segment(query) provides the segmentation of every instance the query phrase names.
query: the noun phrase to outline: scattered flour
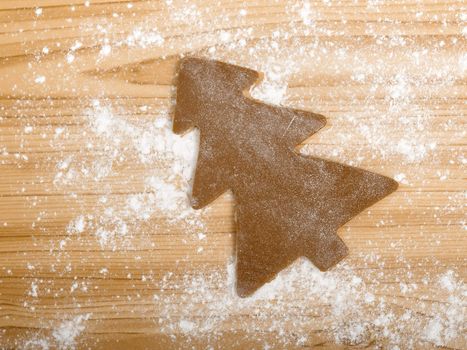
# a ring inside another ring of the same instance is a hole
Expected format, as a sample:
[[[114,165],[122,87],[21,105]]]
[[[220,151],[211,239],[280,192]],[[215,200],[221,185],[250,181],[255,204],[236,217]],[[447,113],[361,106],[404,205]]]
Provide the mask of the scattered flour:
[[[76,349],[76,340],[85,329],[85,322],[90,318],[91,314],[85,314],[83,315],[79,315],[69,320],[64,321],[61,323],[53,330],[52,335],[53,338],[56,343],[58,349],[62,350],[69,349]]]
[[[82,215],[80,215],[70,222],[67,227],[67,233],[71,234],[74,233],[80,233],[84,232],[85,226],[86,225],[84,216]]]
[[[310,342],[315,336],[309,331],[322,329],[323,323],[328,326],[327,332],[338,342],[353,345],[371,345],[374,340],[390,348],[417,349],[425,339],[438,345],[447,344],[461,333],[464,327],[466,302],[462,300],[467,292],[467,286],[459,282],[456,297],[459,304],[435,305],[425,309],[426,315],[413,313],[408,309],[402,313],[391,304],[396,301],[378,291],[378,284],[367,283],[370,277],[353,270],[351,266],[344,263],[332,271],[322,273],[306,259],[301,259],[279,274],[275,279],[258,290],[253,296],[243,299],[238,297],[235,292],[235,271],[233,262],[227,266],[227,275],[221,272],[201,273],[185,278],[182,284],[171,280],[173,276],[169,275],[154,284],[160,289],[174,289],[173,294],[154,298],[154,307],[160,315],[157,322],[162,331],[170,333],[179,330],[194,337],[207,337],[213,340],[222,336],[223,330],[236,331],[247,331],[245,336],[255,337],[254,328],[257,323],[277,336],[276,341],[283,346]],[[251,316],[243,325],[230,325],[230,320],[246,313]],[[189,302],[182,308],[178,307],[177,302],[181,292],[187,294]],[[284,337],[288,329],[293,329],[295,334]],[[197,313],[209,314],[209,318],[197,317]],[[300,296],[297,300],[287,297],[291,295]],[[320,315],[316,320],[312,315]]]
[[[235,19],[222,12],[215,21],[206,20],[210,8],[187,3],[184,7],[172,0],[166,0],[160,7],[169,29],[155,27],[154,11],[129,25],[119,14],[100,19],[98,25],[88,20],[80,26],[84,37],[97,34],[98,62],[108,60],[122,48],[153,50],[178,47],[181,52],[192,52],[250,67],[264,73],[264,80],[250,90],[251,97],[273,104],[302,107],[325,114],[331,127],[313,136],[316,143],[302,147],[302,153],[331,158],[354,166],[377,159],[388,164],[403,164],[406,170],[393,175],[398,182],[413,187],[425,177],[417,165],[427,162],[437,165],[443,154],[435,136],[426,132],[435,124],[461,142],[466,135],[450,117],[440,122],[431,103],[443,90],[456,88],[458,71],[466,68],[466,54],[460,48],[443,55],[446,43],[419,45],[408,36],[398,34],[382,36],[367,24],[365,53],[361,53],[359,39],[349,39],[346,30],[330,29],[320,23],[323,8],[310,1],[288,1],[282,24],[265,31],[245,24],[251,12],[246,2]],[[420,277],[404,258],[404,247],[410,243],[394,241],[393,246],[402,271],[393,283],[385,282],[385,259],[371,255],[359,257],[380,268],[357,270],[345,262],[330,272],[321,273],[307,260],[298,260],[250,298],[241,299],[236,296],[234,262],[221,269],[196,271],[179,276],[171,272],[160,278],[154,277],[154,271],[145,271],[141,278],[145,285],[159,291],[150,297],[154,328],[166,334],[219,339],[226,332],[244,332],[253,339],[266,332],[276,335],[275,342],[284,346],[310,346],[318,335],[324,334],[345,345],[394,349],[416,349],[427,345],[449,346],[465,334],[466,284],[454,268]],[[168,107],[152,113],[147,105],[139,107],[147,119],[133,121],[132,114],[104,98],[91,100],[84,113],[81,148],[72,154],[63,153],[55,165],[54,190],[70,193],[70,199],[79,213],[70,219],[65,228],[66,237],[50,249],[58,261],[49,270],[60,275],[72,273],[76,267],[68,258],[67,243],[96,243],[104,256],[109,251],[131,251],[134,239],[144,236],[146,225],[157,231],[151,219],[165,217],[168,230],[177,228],[196,237],[198,254],[207,252],[202,245],[208,238],[203,211],[192,211],[188,202],[197,150],[198,134],[194,131],[182,137],[172,133]],[[91,314],[72,316],[54,326],[50,336],[35,335],[21,344],[23,349],[75,349]],[[92,281],[76,277],[66,287],[55,288],[34,278],[25,294],[35,302],[43,295],[59,296],[61,292],[75,295],[95,287]],[[53,146],[57,151],[65,150],[71,134],[68,125],[52,128]],[[199,40],[194,36],[171,39],[170,25],[189,26],[195,32],[213,32]],[[63,62],[71,66],[77,63],[84,42],[76,40],[66,50]],[[439,215],[463,209],[465,194],[452,194],[450,207],[440,208]],[[110,181],[128,162],[134,166],[131,178],[120,178],[121,188]],[[99,193],[94,209],[86,212],[82,193]],[[97,277],[104,279],[113,273],[111,266],[95,266]],[[297,98],[305,77],[310,77],[310,96]],[[449,295],[442,303],[430,303],[435,288]],[[377,14],[384,0],[368,1],[367,10]],[[452,153],[451,164],[467,165],[466,156]],[[321,84],[335,86],[336,94],[320,95]],[[433,174],[441,181],[448,181],[451,175],[447,168]],[[32,78],[36,84],[46,86],[47,78],[39,73]],[[385,22],[397,27],[392,18],[377,17],[378,26]],[[26,136],[36,131],[35,125],[25,125],[23,131]],[[27,154],[12,154],[19,163],[28,161]],[[380,58],[383,46],[390,49],[392,57]],[[31,278],[40,269],[27,265]],[[242,324],[234,323],[247,313],[251,316]],[[138,291],[125,297],[143,300]],[[41,48],[41,55],[50,55],[50,46]],[[418,300],[413,310],[403,305]],[[127,3],[126,8],[136,11],[137,4]],[[422,10],[414,15],[417,20],[426,15]],[[42,17],[42,8],[35,8],[35,16]],[[332,138],[333,150],[326,147],[328,138]],[[426,86],[424,97],[415,93]],[[9,155],[7,148],[0,148],[1,155]],[[135,273],[129,270],[125,277],[133,278]],[[125,31],[114,30],[124,23]],[[331,80],[343,76],[342,82]],[[36,224],[40,227],[42,212]],[[350,106],[348,111],[338,106]],[[448,56],[448,62],[439,59]]]
[[[38,296],[38,286],[36,282],[32,282],[31,284],[31,288],[28,294],[34,298],[37,298]]]
[[[49,342],[45,339],[41,338],[37,339],[29,339],[25,341],[22,345],[22,349],[25,350],[49,350],[50,346]]]
[[[152,174],[141,178],[144,188],[143,192],[124,195],[123,201],[110,203],[108,196],[103,195],[100,200],[102,210],[79,215],[71,220],[67,226],[67,234],[83,233],[85,230],[94,235],[103,248],[110,247],[114,250],[130,246],[133,233],[137,226],[149,220],[155,213],[167,215],[168,223],[185,227],[187,232],[203,230],[204,226],[201,218],[205,211],[195,211],[191,209],[188,198],[197,150],[198,133],[194,131],[182,137],[174,134],[171,130],[171,122],[167,116],[156,116],[153,122],[135,124],[124,119],[109,105],[103,104],[98,100],[94,100],[91,106],[86,112],[89,127],[84,131],[90,143],[83,145],[83,153],[94,148],[94,145],[104,145],[105,153],[86,160],[81,157],[68,157],[58,162],[54,183],[57,188],[65,189],[80,184],[84,187],[106,182],[108,178],[114,174],[114,169],[131,157],[136,157],[139,164],[153,170]],[[122,154],[119,150],[125,144],[126,153]],[[128,227],[132,227],[131,233]]]

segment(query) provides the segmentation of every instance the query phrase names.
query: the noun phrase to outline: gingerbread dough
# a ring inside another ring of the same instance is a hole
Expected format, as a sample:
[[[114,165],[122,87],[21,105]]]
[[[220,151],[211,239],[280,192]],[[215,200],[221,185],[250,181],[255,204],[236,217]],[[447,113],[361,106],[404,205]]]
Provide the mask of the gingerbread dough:
[[[245,68],[216,61],[194,58],[186,58],[180,61],[173,129],[175,133],[183,133],[196,126],[200,131],[200,145],[192,193],[192,208],[201,208],[210,203],[227,190],[232,190],[236,204],[236,258],[237,294],[242,297],[249,296],[264,284],[272,280],[279,272],[301,256],[307,257],[321,270],[328,270],[348,254],[348,249],[336,233],[337,229],[363,210],[394,191],[398,186],[397,182],[387,177],[356,168],[318,158],[301,155],[295,150],[296,146],[325,125],[325,118],[321,115],[294,109],[268,105],[250,98],[246,91],[260,79],[258,72]]]

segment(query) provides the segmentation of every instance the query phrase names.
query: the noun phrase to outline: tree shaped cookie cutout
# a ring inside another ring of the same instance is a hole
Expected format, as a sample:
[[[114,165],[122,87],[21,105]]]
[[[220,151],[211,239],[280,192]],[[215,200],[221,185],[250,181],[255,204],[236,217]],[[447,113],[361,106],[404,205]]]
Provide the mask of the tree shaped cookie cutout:
[[[325,118],[318,114],[294,109],[268,105],[250,98],[246,93],[259,79],[259,73],[249,69],[216,61],[194,58],[185,58],[180,62],[173,129],[175,133],[183,133],[196,126],[200,131],[200,144],[192,192],[192,206],[196,209],[206,206],[226,191],[231,190],[235,198],[236,234],[236,287],[238,295],[242,297],[250,295],[298,258],[304,255],[321,270],[328,270],[348,254],[348,249],[336,233],[337,229],[363,210],[397,189],[397,182],[387,177],[327,160],[302,155],[295,150],[296,146],[325,125]]]

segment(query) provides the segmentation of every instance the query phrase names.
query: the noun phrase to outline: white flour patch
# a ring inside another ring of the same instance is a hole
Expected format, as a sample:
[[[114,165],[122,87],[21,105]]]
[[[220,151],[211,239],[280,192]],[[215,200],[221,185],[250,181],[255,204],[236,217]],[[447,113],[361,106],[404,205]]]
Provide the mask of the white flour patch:
[[[250,93],[253,98],[275,105],[282,105],[286,97],[287,87],[287,79],[293,72],[291,69],[292,65],[287,68],[273,62],[266,65],[268,69],[264,70],[265,74],[259,85],[251,87]]]
[[[31,283],[31,287],[29,292],[28,293],[31,297],[36,298],[38,297],[38,287],[37,282],[32,281],[34,282]]]
[[[48,340],[41,338],[37,338],[39,339],[29,339],[24,342],[23,341],[22,348],[24,350],[48,350],[51,348],[49,343]]]
[[[53,331],[52,336],[56,344],[58,349],[75,349],[77,339],[85,329],[85,323],[89,318],[92,314],[87,314],[83,315],[79,315],[69,320],[62,321]]]
[[[82,233],[84,230],[86,225],[85,218],[83,215],[80,215],[70,222],[67,227],[67,233],[71,234],[76,233]]]
[[[187,232],[203,230],[204,226],[201,217],[204,211],[193,211],[189,204],[189,194],[196,156],[198,139],[196,131],[182,137],[174,134],[171,129],[171,123],[167,116],[155,116],[154,121],[141,124],[132,123],[123,118],[109,105],[95,99],[91,108],[86,111],[88,125],[83,132],[89,141],[83,145],[81,152],[88,153],[97,147],[105,149],[103,154],[87,158],[79,157],[67,157],[58,162],[54,183],[57,188],[65,189],[79,184],[83,188],[98,186],[108,186],[108,180],[129,157],[135,159],[137,165],[152,170],[149,175],[141,175],[137,182],[142,182],[142,190],[138,193],[130,193],[124,196],[115,204],[105,192],[96,205],[101,209],[91,212],[82,214],[72,219],[67,226],[67,234],[79,234],[85,231],[93,235],[103,248],[109,247],[113,250],[130,246],[136,227],[151,219],[152,215],[167,215],[167,220],[172,224],[184,227]],[[126,150],[122,154],[121,149]]]
[[[385,344],[390,348],[418,348],[424,339],[438,344],[446,344],[463,333],[466,303],[462,300],[467,292],[467,285],[458,282],[456,292],[452,294],[456,303],[445,305],[432,305],[426,308],[424,312],[434,316],[419,315],[409,310],[401,312],[391,304],[396,301],[378,291],[380,285],[368,283],[372,278],[354,270],[348,264],[342,263],[333,271],[323,273],[318,270],[306,259],[301,259],[282,272],[271,282],[262,287],[251,297],[242,299],[235,294],[235,271],[233,262],[227,268],[227,275],[223,272],[200,273],[194,276],[186,277],[181,285],[168,274],[161,282],[154,283],[158,288],[174,290],[174,294],[154,298],[154,308],[162,311],[157,325],[165,332],[170,333],[175,331],[173,325],[177,324],[181,331],[195,337],[207,337],[213,340],[222,336],[223,332],[238,331],[246,332],[246,336],[255,337],[254,327],[258,323],[277,336],[277,342],[283,345],[302,344],[313,340],[314,335],[310,333],[310,329],[322,329],[323,324],[327,324],[327,330],[336,342],[355,345],[371,344],[372,339],[377,339],[379,344]],[[230,321],[246,313],[251,316],[241,325],[231,325]],[[181,293],[186,294],[188,298],[182,309],[176,305]],[[289,329],[293,329],[295,334],[285,337]],[[200,313],[210,315],[205,318],[196,316]]]

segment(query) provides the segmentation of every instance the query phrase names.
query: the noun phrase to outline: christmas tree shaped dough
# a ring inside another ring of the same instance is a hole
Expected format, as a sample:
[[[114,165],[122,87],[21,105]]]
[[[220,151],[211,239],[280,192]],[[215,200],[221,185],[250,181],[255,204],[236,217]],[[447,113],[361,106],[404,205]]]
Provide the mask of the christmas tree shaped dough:
[[[177,86],[177,94],[173,129],[175,133],[183,133],[195,126],[200,130],[200,145],[192,193],[192,208],[202,208],[230,189],[233,193],[236,205],[236,271],[238,295],[244,297],[250,295],[299,257],[304,256],[311,260],[320,270],[328,270],[348,254],[348,249],[336,233],[337,229],[363,210],[394,191],[398,185],[390,178],[360,169],[318,158],[301,155],[295,150],[296,146],[325,125],[325,118],[320,115],[300,110],[268,105],[250,98],[246,91],[260,79],[258,72],[245,68],[216,61],[195,58],[184,58],[180,63]]]

